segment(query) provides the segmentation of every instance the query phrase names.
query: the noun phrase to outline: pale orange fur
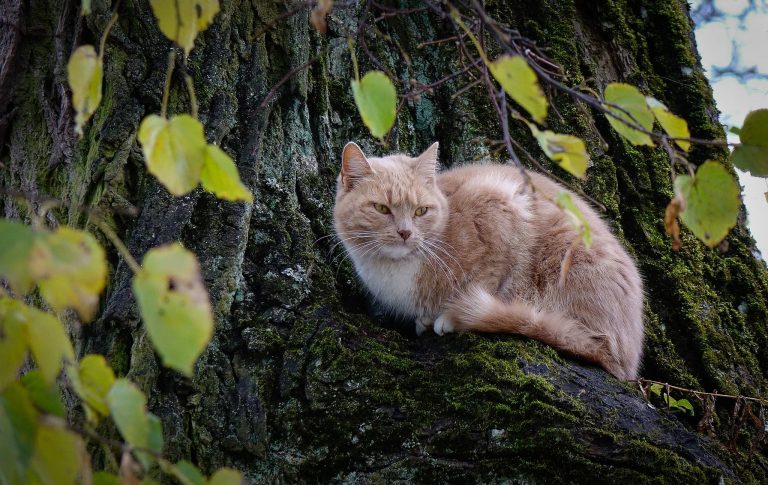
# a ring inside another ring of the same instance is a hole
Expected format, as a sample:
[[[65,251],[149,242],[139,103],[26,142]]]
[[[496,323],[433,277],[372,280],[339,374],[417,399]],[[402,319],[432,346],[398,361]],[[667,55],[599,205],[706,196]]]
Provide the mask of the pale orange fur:
[[[643,347],[643,292],[641,279],[633,261],[600,217],[578,195],[570,194],[592,228],[593,244],[588,251],[581,243],[572,249],[569,271],[561,276],[561,264],[578,233],[564,212],[549,200],[564,188],[539,173],[528,172],[537,192],[531,192],[518,168],[499,165],[468,165],[437,174],[437,143],[417,158],[400,155],[367,159],[358,146],[351,142],[344,149],[334,211],[334,227],[351,257],[359,275],[374,297],[393,312],[415,320],[419,332],[434,325],[437,334],[465,330],[523,334],[600,365],[620,379],[636,378]],[[381,213],[375,204],[385,205],[391,213]],[[425,215],[415,214],[419,207],[428,207]],[[405,240],[398,232],[411,235]]]

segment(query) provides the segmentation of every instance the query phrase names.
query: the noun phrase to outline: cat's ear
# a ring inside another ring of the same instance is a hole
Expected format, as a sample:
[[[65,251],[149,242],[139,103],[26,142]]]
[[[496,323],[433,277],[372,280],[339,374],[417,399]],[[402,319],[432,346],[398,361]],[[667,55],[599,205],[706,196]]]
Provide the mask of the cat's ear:
[[[359,146],[355,142],[350,142],[345,145],[342,154],[342,158],[341,181],[343,186],[348,190],[352,189],[363,179],[374,174],[373,169]]]
[[[428,184],[434,184],[437,176],[438,156],[439,143],[435,142],[421,154],[417,157],[417,161],[414,169],[425,179]]]

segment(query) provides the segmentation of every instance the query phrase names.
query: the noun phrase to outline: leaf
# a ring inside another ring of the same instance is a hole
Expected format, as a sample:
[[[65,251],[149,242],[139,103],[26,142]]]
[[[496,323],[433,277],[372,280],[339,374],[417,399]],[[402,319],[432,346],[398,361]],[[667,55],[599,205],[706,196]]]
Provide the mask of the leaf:
[[[72,105],[76,112],[75,123],[75,131],[82,138],[84,124],[89,120],[99,105],[102,95],[103,62],[92,45],[82,45],[77,48],[70,57],[67,67],[69,85],[72,92]]]
[[[18,484],[26,482],[27,467],[33,455],[37,431],[37,414],[28,393],[19,382],[12,382],[0,395],[0,483],[7,484]]]
[[[720,242],[736,224],[740,205],[740,187],[728,171],[719,163],[712,161],[707,161],[697,169],[695,177],[680,175],[676,177],[674,185],[676,194],[682,197],[685,203],[684,210],[680,215],[682,222],[701,240],[711,248],[717,246]]]
[[[66,429],[63,423],[56,423],[46,422],[38,427],[35,445],[35,451],[29,465],[28,478],[32,483],[53,484],[75,484],[85,450],[81,438],[76,434]]]
[[[528,125],[542,149],[549,158],[557,162],[563,169],[576,176],[583,179],[588,165],[589,157],[586,151],[585,144],[583,140],[575,136],[561,134],[557,134],[549,130],[541,131],[533,124]]]
[[[330,11],[333,5],[333,0],[319,0],[311,12],[310,21],[315,30],[322,34],[326,33],[327,29],[326,17]]]
[[[91,8],[92,0],[82,0],[81,13],[82,16],[85,16],[91,13]]]
[[[574,227],[579,233],[586,248],[589,249],[592,243],[592,238],[591,229],[588,222],[581,211],[573,200],[570,193],[565,191],[559,191],[556,197],[556,202],[559,207],[564,210],[569,217]]]
[[[92,485],[120,485],[120,479],[116,476],[112,474],[102,471],[97,471],[93,476]]]
[[[198,263],[194,255],[177,243],[151,249],[144,258],[142,272],[134,277],[133,286],[143,318],[146,324],[153,343],[166,366],[176,369],[187,376],[191,376],[194,363],[210,341],[213,330],[212,314],[207,292],[203,284]]]
[[[670,112],[664,104],[652,97],[647,97],[646,100],[648,106],[666,133],[673,138],[690,138],[690,132],[686,121]],[[675,143],[686,152],[690,149],[690,142],[685,140],[675,140]]]
[[[731,161],[737,168],[750,173],[754,176],[761,177],[768,177],[768,109],[760,109],[751,112],[747,115],[739,133],[741,144],[734,149],[731,155]]]
[[[684,209],[684,202],[681,196],[675,196],[666,207],[664,219],[665,230],[672,238],[672,247],[673,251],[678,251],[682,248],[682,243],[679,236],[680,232],[678,221],[678,216]]]
[[[221,468],[214,473],[211,477],[208,482],[209,485],[240,485],[244,482],[241,474],[239,471],[229,468]]]
[[[44,380],[47,384],[53,384],[62,367],[62,359],[74,361],[74,353],[71,342],[65,331],[62,323],[54,316],[31,307],[24,307],[23,311],[26,322],[29,346]]]
[[[148,448],[151,430],[149,414],[146,405],[146,396],[131,382],[123,377],[115,381],[107,396],[107,403],[113,419],[123,438],[132,446],[142,448]],[[146,471],[151,463],[151,458],[145,453],[136,453]]]
[[[688,412],[692,415],[695,415],[694,408],[690,402],[686,399],[679,399],[681,400],[677,400],[675,406],[680,409]]]
[[[174,476],[184,485],[206,485],[206,480],[204,476],[194,464],[183,460],[172,466],[171,471]]]
[[[622,120],[637,125],[650,132],[653,126],[654,115],[647,106],[645,96],[634,86],[622,83],[610,83],[605,90],[604,97],[606,102],[618,106],[621,110],[607,105],[603,106]],[[634,145],[640,145],[655,146],[649,135],[638,130],[632,128],[613,116],[606,114],[606,118],[615,130]]]
[[[55,311],[61,311],[69,307],[74,308],[83,320],[89,321],[94,315],[98,305],[99,295],[106,285],[107,269],[105,252],[93,236],[86,232],[76,230],[66,227],[60,227],[54,232],[45,234],[38,239],[33,249],[30,261],[30,267],[33,275],[37,281],[42,295]]]
[[[156,115],[150,115],[144,118],[139,128],[138,139],[142,146],[143,152],[148,169],[168,190],[172,194],[178,196],[184,195],[196,187],[200,179],[200,174],[204,163],[206,143],[202,123],[188,114],[181,114],[173,117],[169,120]]]
[[[21,295],[26,294],[31,288],[34,280],[31,274],[29,266],[29,259],[36,235],[30,227],[18,222],[0,219],[0,278],[4,278],[15,292]]]
[[[6,297],[0,297],[0,391],[17,379],[18,373],[26,358],[27,353],[26,316],[23,311],[24,305],[17,301]]]
[[[210,144],[206,146],[205,154],[205,158],[200,177],[201,182],[204,189],[215,194],[218,198],[231,201],[241,200],[252,203],[253,199],[252,193],[241,182],[237,169],[233,161],[222,149],[215,145]]]
[[[161,454],[164,444],[161,419],[152,413],[148,413],[149,423],[149,434],[147,447],[151,450]]]
[[[37,408],[46,413],[54,415],[63,418],[65,417],[66,411],[62,403],[61,393],[59,387],[55,382],[52,384],[47,384],[44,380],[39,370],[31,370],[21,377],[21,382],[31,399]]]
[[[387,134],[394,124],[396,116],[397,92],[392,82],[382,71],[368,71],[360,81],[352,80],[353,95],[360,114],[364,123],[369,129],[373,136],[381,139]]]
[[[505,55],[487,64],[491,73],[512,99],[526,110],[537,123],[543,123],[547,113],[547,100],[539,84],[536,73],[522,56],[513,56]]]
[[[157,20],[161,31],[166,37],[175,42],[185,50],[187,56],[193,47],[197,34],[205,30],[219,11],[219,5],[218,0],[178,0],[174,1],[162,0],[150,0],[150,4]]]
[[[77,368],[73,366],[69,369],[68,375],[75,391],[82,400],[88,421],[96,424],[100,417],[109,416],[109,408],[107,400],[108,393],[115,381],[115,374],[103,356],[90,353],[81,359]]]
[[[654,394],[660,397],[663,387],[661,384],[652,384],[649,389]]]

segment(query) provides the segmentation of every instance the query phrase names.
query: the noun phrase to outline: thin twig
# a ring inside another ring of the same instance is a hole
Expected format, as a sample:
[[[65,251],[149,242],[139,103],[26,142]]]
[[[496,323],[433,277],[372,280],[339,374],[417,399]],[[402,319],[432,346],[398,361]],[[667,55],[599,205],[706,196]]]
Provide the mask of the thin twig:
[[[314,57],[300,65],[290,71],[274,86],[271,89],[259,105],[257,109],[260,110],[266,107],[269,102],[275,95],[278,89],[289,80],[292,76],[306,68],[319,59],[318,57]]]
[[[714,397],[739,400],[740,399],[756,402],[764,405],[768,405],[768,400],[762,398],[725,394],[714,392],[715,393],[695,390],[677,386],[671,385],[667,383],[643,378],[628,381],[628,382],[646,384],[658,384],[663,386],[668,389],[673,389],[678,391],[685,392],[698,396],[710,396]]]
[[[161,108],[161,117],[165,118],[167,113],[167,108],[170,89],[171,79],[173,71],[175,64],[176,56],[176,52],[175,48],[172,48],[169,54],[168,59],[168,64],[167,68],[165,81],[162,101]]]

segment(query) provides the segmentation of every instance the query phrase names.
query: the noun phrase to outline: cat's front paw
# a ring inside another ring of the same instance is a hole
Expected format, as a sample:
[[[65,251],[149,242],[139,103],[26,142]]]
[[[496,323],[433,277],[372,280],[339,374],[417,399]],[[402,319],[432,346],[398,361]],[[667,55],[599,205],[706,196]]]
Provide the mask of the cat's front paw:
[[[446,334],[451,333],[456,331],[456,327],[453,321],[449,318],[443,313],[435,320],[434,325],[434,332],[441,336]]]
[[[421,316],[415,320],[415,331],[417,336],[421,336],[425,331],[433,326],[434,320],[433,318],[426,316]]]

